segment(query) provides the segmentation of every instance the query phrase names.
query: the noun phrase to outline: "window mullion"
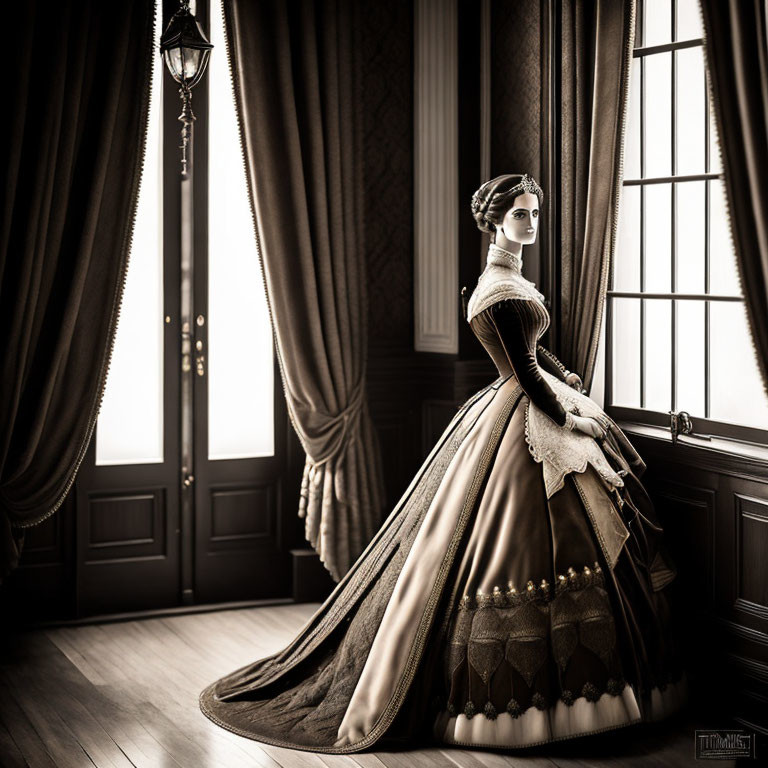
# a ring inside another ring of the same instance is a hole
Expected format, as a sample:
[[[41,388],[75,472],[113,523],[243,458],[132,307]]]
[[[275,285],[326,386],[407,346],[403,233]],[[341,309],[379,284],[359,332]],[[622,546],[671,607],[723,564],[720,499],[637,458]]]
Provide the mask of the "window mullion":
[[[640,176],[644,179],[646,171],[646,142],[645,127],[646,123],[645,108],[645,58],[640,61],[640,152]],[[641,293],[645,291],[645,253],[646,249],[645,226],[645,206],[646,190],[644,184],[640,188],[640,273],[639,277]],[[645,408],[645,300],[640,298],[640,347],[639,351],[640,359],[639,371],[640,375],[640,407]]]
[[[704,416],[709,420],[711,413],[710,358],[710,313],[711,305],[710,301],[704,301],[704,310]],[[711,181],[705,180],[704,215],[704,293],[709,294],[711,290],[710,261],[711,246],[710,233],[710,213]],[[711,173],[710,140],[710,115],[711,105],[707,85],[708,74],[705,69],[704,85],[705,89],[705,139],[704,143],[705,159],[705,169],[707,173]]]
[[[677,127],[677,101],[676,84],[677,50],[672,50],[670,54],[671,58],[670,75],[670,109],[671,119],[670,124],[671,148],[671,173],[674,178],[678,172],[677,163],[676,141]],[[670,314],[671,321],[670,326],[671,339],[670,348],[671,359],[670,376],[670,402],[672,411],[676,411],[678,406],[676,389],[678,360],[677,349],[677,303],[674,299],[671,301]],[[677,184],[673,182],[670,186],[671,203],[670,250],[670,285],[672,294],[677,290],[677,255],[676,240],[677,218]],[[671,21],[673,37],[676,31],[676,1],[672,1],[671,6]]]

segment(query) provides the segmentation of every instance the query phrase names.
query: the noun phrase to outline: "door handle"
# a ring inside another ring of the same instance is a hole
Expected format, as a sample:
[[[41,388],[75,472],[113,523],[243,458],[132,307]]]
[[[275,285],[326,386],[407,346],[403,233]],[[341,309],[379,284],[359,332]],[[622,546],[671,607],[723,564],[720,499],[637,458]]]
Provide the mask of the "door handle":
[[[204,363],[205,359],[202,353],[203,347],[203,341],[199,338],[195,343],[195,347],[198,353],[196,357],[196,369],[197,375],[201,377],[205,375],[205,365]]]

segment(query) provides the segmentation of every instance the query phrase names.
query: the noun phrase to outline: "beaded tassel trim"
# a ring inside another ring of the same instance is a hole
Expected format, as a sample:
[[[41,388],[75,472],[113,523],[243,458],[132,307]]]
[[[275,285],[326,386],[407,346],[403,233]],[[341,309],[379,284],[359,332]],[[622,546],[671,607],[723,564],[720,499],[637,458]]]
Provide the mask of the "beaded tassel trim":
[[[486,594],[478,590],[474,597],[467,594],[458,603],[458,610],[469,610],[491,606],[500,608],[513,606],[533,600],[550,600],[553,596],[552,586],[545,578],[537,585],[533,580],[529,580],[523,589],[518,590],[513,581],[508,582],[507,588],[503,590],[498,586],[494,586],[492,592]],[[601,566],[595,560],[593,568],[585,565],[582,571],[578,572],[572,567],[568,568],[566,574],[558,574],[554,588],[554,596],[558,595],[565,591],[582,589],[593,585],[604,586],[605,582]]]
[[[590,682],[586,682],[579,691],[564,689],[556,700],[550,701],[540,693],[534,693],[529,706],[524,707],[513,697],[508,700],[505,710],[514,718],[518,718],[531,707],[542,710],[552,707],[558,700],[571,707],[578,698],[582,697],[593,703],[597,702],[605,692],[614,697],[620,695],[628,684],[623,677],[610,677],[603,689]],[[454,717],[458,714],[464,714],[467,719],[471,719],[476,715],[480,714],[491,720],[495,720],[499,714],[495,706],[489,701],[481,708],[477,707],[470,699],[460,711],[451,701],[445,702],[445,708],[449,716]]]

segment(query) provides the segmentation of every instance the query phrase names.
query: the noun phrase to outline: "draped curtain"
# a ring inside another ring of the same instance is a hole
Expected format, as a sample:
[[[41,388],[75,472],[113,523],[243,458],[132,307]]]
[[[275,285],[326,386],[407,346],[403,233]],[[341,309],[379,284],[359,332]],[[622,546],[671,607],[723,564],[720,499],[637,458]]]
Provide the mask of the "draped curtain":
[[[366,401],[367,310],[362,218],[360,136],[356,119],[359,82],[353,31],[354,0],[304,0],[290,4],[277,0],[226,0],[225,15],[228,47],[258,242],[285,394],[292,422],[306,453],[299,512],[305,519],[305,535],[335,579],[339,581],[380,525],[383,494],[379,449]]]
[[[621,189],[623,140],[635,22],[635,0],[575,0],[562,5],[562,213],[561,290],[560,299],[561,321],[558,354],[568,368],[579,373],[588,391],[592,381],[617,225],[617,206]]]
[[[17,564],[25,527],[38,523],[57,510],[71,486],[92,435],[103,392],[120,303],[136,203],[149,101],[154,7],[152,0],[110,4],[99,0],[61,0],[55,3],[26,0],[7,4],[3,11],[7,77],[4,81],[4,135],[0,173],[4,193],[0,206],[0,473],[0,579]]]
[[[720,142],[723,173],[737,263],[756,355],[768,394],[768,25],[765,0],[701,0],[704,29],[704,47]]]

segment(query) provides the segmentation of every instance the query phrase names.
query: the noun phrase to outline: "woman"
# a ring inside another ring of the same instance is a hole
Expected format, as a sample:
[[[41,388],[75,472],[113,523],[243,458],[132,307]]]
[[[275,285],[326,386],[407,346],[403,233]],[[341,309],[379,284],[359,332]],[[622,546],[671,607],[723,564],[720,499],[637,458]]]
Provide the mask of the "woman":
[[[646,467],[617,425],[580,391],[582,382],[537,343],[550,321],[540,293],[522,275],[522,247],[536,240],[542,191],[529,175],[507,174],[485,183],[472,198],[472,211],[480,229],[493,235],[487,265],[467,306],[468,322],[499,370],[499,378],[462,405],[391,514],[355,564],[290,645],[211,684],[199,697],[203,712],[220,725],[242,735],[273,744],[321,752],[343,753],[364,750],[383,738],[404,741],[427,735],[440,742],[507,748],[529,746],[665,717],[684,703],[687,688],[669,609],[668,589],[676,576],[650,501],[638,478]]]

